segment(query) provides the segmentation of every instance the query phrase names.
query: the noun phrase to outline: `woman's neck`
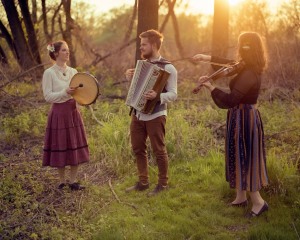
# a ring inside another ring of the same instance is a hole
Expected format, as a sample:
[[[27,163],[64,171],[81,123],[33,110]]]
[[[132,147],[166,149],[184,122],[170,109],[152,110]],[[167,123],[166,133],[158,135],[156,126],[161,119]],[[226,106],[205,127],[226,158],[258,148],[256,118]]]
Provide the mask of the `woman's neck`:
[[[67,67],[66,62],[62,61],[58,61],[57,59],[56,64],[57,65],[62,68],[66,68]]]

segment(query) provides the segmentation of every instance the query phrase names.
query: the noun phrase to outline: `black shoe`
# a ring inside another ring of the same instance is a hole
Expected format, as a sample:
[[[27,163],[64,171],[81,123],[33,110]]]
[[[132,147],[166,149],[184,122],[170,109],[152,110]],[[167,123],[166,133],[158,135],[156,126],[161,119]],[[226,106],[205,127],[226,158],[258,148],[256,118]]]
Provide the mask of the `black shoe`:
[[[73,191],[81,190],[85,189],[85,187],[81,185],[77,182],[74,183],[70,184],[69,183],[69,188]]]
[[[61,190],[67,185],[65,183],[61,183],[60,185],[59,183],[58,189]]]
[[[143,191],[149,188],[149,183],[145,184],[143,184],[139,182],[138,181],[135,185],[126,189],[125,192],[130,192],[135,190],[136,191]]]
[[[146,195],[148,195],[148,197],[153,196],[159,193],[160,192],[165,190],[169,188],[168,187],[166,184],[166,186],[160,185],[162,184],[157,184],[154,190],[150,192]]]
[[[230,203],[229,206],[238,207],[247,207],[248,203],[248,202],[247,198],[245,201],[238,203]]]
[[[264,204],[258,213],[256,213],[252,211],[248,213],[245,217],[247,218],[251,218],[260,216],[263,212],[268,211],[269,206],[268,206],[267,202],[264,202]]]

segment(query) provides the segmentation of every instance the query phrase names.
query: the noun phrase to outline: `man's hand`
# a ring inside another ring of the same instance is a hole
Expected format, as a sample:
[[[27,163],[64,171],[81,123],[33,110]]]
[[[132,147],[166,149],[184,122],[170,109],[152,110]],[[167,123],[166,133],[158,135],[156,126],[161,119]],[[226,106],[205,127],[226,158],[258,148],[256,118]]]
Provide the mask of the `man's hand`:
[[[144,97],[148,100],[152,100],[156,98],[157,94],[158,93],[153,90],[150,90],[148,91],[144,94]]]
[[[135,69],[134,68],[132,69],[127,69],[125,73],[126,78],[128,81],[132,81],[131,80],[134,74]]]

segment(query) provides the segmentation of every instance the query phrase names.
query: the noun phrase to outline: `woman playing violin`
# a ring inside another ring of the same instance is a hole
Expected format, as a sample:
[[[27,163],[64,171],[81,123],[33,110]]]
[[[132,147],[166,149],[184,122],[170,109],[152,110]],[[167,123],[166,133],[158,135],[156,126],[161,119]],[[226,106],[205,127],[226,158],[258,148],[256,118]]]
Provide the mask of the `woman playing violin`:
[[[226,174],[226,179],[229,183],[231,188],[236,188],[236,198],[229,204],[232,206],[247,206],[248,202],[247,197],[247,192],[249,193],[252,204],[252,210],[245,216],[250,217],[258,216],[268,210],[268,203],[264,201],[259,192],[263,186],[268,185],[268,177],[266,163],[266,158],[263,126],[259,111],[256,106],[261,84],[261,75],[266,65],[265,51],[262,42],[261,38],[257,33],[251,32],[247,32],[240,35],[238,41],[238,54],[240,62],[243,64],[233,79],[229,82],[230,93],[227,93],[218,88],[213,86],[208,80],[210,80],[208,76],[203,76],[199,79],[200,85],[210,90],[212,98],[215,103],[219,108],[228,109],[225,148]],[[232,63],[233,61],[226,59],[202,54],[198,54],[193,57],[193,61],[208,61],[220,63]],[[194,92],[196,93],[199,87]]]

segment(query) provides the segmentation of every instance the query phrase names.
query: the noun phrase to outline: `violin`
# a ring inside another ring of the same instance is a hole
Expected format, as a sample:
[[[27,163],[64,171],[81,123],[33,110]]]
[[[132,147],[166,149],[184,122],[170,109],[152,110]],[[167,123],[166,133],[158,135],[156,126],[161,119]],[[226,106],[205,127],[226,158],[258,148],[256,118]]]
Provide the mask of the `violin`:
[[[195,94],[197,94],[202,87],[204,85],[202,84],[211,80],[216,80],[220,78],[234,75],[240,73],[243,69],[245,65],[244,61],[240,61],[240,62],[233,63],[233,64],[228,66],[224,66],[212,74],[195,88],[192,92]]]

